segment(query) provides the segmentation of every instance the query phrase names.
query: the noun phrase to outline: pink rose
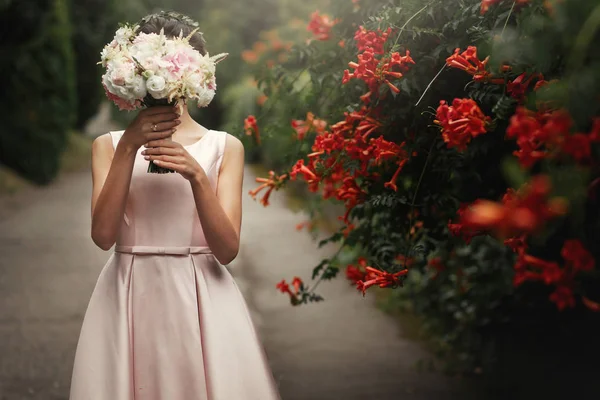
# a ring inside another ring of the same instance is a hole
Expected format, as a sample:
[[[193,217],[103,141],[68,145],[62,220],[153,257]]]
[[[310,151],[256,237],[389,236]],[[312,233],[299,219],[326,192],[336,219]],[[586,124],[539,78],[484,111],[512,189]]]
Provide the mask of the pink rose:
[[[185,52],[180,52],[168,55],[163,58],[163,60],[168,61],[170,65],[166,69],[173,75],[177,77],[181,76],[185,70],[189,68],[192,60],[190,58]]]

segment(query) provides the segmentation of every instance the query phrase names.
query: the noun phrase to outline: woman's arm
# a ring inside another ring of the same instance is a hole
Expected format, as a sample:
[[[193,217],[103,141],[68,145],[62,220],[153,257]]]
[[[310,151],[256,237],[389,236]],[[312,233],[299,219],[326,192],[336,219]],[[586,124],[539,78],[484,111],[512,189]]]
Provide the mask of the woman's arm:
[[[216,258],[224,265],[228,264],[235,259],[239,250],[242,213],[242,191],[244,168],[244,148],[242,142],[234,136],[228,134],[220,170],[216,194],[212,190],[207,177],[203,170],[190,180],[199,216],[207,242]]]
[[[92,228],[91,233],[92,239],[96,245],[104,250],[110,249],[116,241],[116,236],[124,214],[136,151],[135,147],[119,142],[114,152],[110,134],[105,134],[95,139],[92,148],[92,176],[93,182],[92,205]]]
[[[190,182],[198,214],[208,244],[218,261],[224,265],[229,264],[236,257],[239,250],[242,212],[242,188],[244,169],[244,148],[242,142],[234,136],[228,135],[221,164],[216,194],[214,193],[204,170],[180,143],[171,141],[159,140],[148,143],[148,148],[142,152],[147,160],[152,160],[158,165],[175,170]]]
[[[125,210],[134,163],[137,150],[146,142],[167,137],[173,134],[177,125],[175,109],[171,107],[153,107],[141,111],[124,133],[114,151],[110,134],[102,135],[94,140],[92,148],[92,174],[93,186],[91,211],[92,215],[91,233],[92,239],[96,245],[104,250],[110,249],[116,241],[117,236]],[[157,124],[157,132],[152,130],[153,124]]]

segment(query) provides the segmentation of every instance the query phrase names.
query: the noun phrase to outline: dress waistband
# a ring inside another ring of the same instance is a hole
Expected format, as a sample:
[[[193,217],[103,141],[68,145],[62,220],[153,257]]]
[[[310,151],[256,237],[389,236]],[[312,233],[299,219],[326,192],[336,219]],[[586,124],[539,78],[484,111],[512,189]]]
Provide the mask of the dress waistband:
[[[212,254],[211,249],[207,246],[196,246],[188,247],[168,246],[164,247],[154,246],[135,246],[115,245],[115,252],[123,253],[148,255],[152,254],[157,255],[178,255],[201,254]]]

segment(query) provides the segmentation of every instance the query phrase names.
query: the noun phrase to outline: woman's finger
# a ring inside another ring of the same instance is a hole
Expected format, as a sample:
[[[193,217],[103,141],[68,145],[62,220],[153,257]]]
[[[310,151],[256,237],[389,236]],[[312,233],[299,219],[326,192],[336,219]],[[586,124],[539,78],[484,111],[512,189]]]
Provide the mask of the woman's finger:
[[[184,159],[180,156],[172,155],[146,155],[145,154],[144,159],[153,161],[168,162],[173,164],[182,165],[186,163],[184,163]]]
[[[144,120],[152,124],[157,124],[162,122],[166,122],[175,120],[180,117],[179,116],[179,115],[173,112],[167,112],[169,113],[164,113],[156,114],[149,116]]]
[[[147,141],[149,142],[145,144],[145,147],[161,147],[178,148],[182,148],[181,144],[172,140],[158,139],[157,140],[153,140]]]
[[[159,141],[161,140],[165,142],[169,142],[172,140],[165,140],[165,138],[167,138],[171,136],[176,130],[174,129],[168,129],[164,131],[150,132],[146,134],[145,135],[145,136],[147,143]],[[156,146],[151,146],[154,147]]]
[[[143,110],[144,114],[149,115],[154,115],[164,113],[174,113],[177,111],[177,107],[173,106],[152,106],[154,107],[149,107]]]
[[[163,155],[182,156],[184,152],[182,148],[164,147],[150,147],[142,151],[143,156],[144,155]]]
[[[149,131],[154,131],[152,132],[161,131],[165,131],[169,129],[173,128],[179,125],[181,121],[177,120],[173,120],[165,122],[160,122],[155,124],[149,123],[146,129]]]

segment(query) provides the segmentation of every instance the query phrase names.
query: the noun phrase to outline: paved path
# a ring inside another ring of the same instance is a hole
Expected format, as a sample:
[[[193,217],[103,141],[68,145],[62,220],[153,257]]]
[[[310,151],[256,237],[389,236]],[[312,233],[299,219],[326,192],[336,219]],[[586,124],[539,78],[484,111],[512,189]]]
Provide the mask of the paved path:
[[[242,247],[239,256],[230,266],[251,307],[284,400],[418,399],[429,400],[458,398],[454,382],[435,374],[417,373],[413,367],[416,361],[426,355],[416,344],[403,339],[397,323],[373,307],[372,298],[364,299],[343,280],[322,283],[320,289],[327,302],[292,308],[286,298],[273,287],[282,278],[291,279],[295,274],[307,279],[313,266],[333,249],[318,249],[306,233],[296,231],[294,226],[304,218],[283,206],[283,193],[275,193],[271,206],[264,208],[245,194]],[[109,254],[95,247],[89,236],[91,183],[89,171],[65,175],[49,188],[27,190],[12,197],[0,199],[0,400],[66,400],[75,348],[83,315],[96,279]],[[245,192],[254,187],[252,171],[246,169]]]
[[[27,189],[13,197],[0,199],[0,400],[20,400],[25,399],[62,400],[67,399],[74,351],[84,312],[96,279],[107,258],[107,254],[95,247],[89,236],[90,228],[90,210],[89,203],[91,188],[89,172],[65,175],[53,185],[43,189]]]

